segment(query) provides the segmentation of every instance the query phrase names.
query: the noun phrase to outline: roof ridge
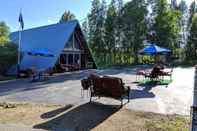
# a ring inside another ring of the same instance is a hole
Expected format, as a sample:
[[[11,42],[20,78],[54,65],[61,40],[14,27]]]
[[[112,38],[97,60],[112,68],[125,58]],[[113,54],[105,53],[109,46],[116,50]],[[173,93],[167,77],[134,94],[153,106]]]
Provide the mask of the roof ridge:
[[[72,20],[70,20],[66,22],[62,23],[57,23],[46,25],[41,26],[37,27],[35,27],[23,30],[23,31],[27,31],[36,29],[45,28],[45,27],[59,25],[66,24],[74,22],[78,22],[78,20],[76,19]],[[11,32],[10,34],[16,33],[20,31],[13,31],[15,32]]]

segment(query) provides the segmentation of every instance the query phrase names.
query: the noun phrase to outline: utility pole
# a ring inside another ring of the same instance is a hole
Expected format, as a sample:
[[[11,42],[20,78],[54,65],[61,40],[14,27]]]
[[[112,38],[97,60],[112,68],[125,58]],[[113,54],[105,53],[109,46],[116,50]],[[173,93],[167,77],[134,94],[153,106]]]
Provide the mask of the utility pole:
[[[17,68],[17,74],[19,78],[20,76],[19,77],[20,74],[20,70],[21,56],[21,39],[22,29],[20,25],[19,30],[19,34],[18,47],[18,55]]]
[[[19,32],[18,30],[19,34],[18,49],[18,56],[17,71],[17,76],[20,77],[20,71],[21,57],[21,39],[22,33],[24,26],[23,18],[22,13],[22,12],[20,9],[19,20],[18,18],[19,24]]]

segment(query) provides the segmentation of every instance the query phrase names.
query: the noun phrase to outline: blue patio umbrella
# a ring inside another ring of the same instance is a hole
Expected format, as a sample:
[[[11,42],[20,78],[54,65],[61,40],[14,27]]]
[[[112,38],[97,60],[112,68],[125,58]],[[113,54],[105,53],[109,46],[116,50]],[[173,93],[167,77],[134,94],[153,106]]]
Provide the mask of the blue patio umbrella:
[[[160,47],[154,44],[152,44],[139,51],[139,54],[143,55],[147,55],[145,54],[150,55],[164,54],[165,55],[173,53],[172,52],[170,49],[166,48]]]
[[[55,55],[53,53],[46,49],[36,49],[38,50],[33,50],[30,52],[28,52],[28,55],[34,56],[38,56],[49,57],[54,57]]]

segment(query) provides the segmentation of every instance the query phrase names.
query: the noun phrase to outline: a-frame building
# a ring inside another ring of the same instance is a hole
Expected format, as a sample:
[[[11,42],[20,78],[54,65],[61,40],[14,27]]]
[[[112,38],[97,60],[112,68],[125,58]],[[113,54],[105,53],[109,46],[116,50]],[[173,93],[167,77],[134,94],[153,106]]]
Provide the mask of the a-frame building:
[[[94,60],[89,49],[85,38],[80,27],[80,23],[76,20],[72,20],[64,23],[59,23],[51,25],[39,27],[22,31],[21,38],[21,59],[20,70],[25,70],[33,68],[38,71],[43,71],[48,69],[52,69],[56,71],[75,69],[79,69],[79,70],[83,69],[96,68],[96,65]],[[47,50],[53,53],[55,57],[36,57],[28,54],[28,52],[30,52],[34,50],[43,50],[41,49]],[[15,32],[10,35],[11,42],[18,43],[19,37],[19,32]]]

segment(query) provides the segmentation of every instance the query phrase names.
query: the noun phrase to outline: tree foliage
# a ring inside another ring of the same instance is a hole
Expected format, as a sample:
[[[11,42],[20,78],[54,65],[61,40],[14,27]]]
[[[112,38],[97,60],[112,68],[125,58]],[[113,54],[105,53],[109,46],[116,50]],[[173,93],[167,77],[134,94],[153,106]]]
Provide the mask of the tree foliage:
[[[147,28],[146,17],[148,13],[147,6],[145,0],[133,0],[125,5],[124,7],[122,16],[123,22],[124,41],[126,46],[130,48],[127,48],[130,53],[133,52],[135,63],[139,62],[138,61],[138,52],[143,46],[143,41],[145,38],[147,32]]]
[[[167,0],[132,0],[123,5],[123,0],[112,0],[107,7],[105,0],[92,0],[92,6],[91,11],[86,22],[84,22],[83,26],[87,35],[89,45],[93,53],[96,60],[97,64],[102,65],[130,64],[139,62],[138,51],[145,46],[144,41],[153,42],[160,46],[171,48],[175,54],[179,54],[176,51],[181,49],[180,43],[180,39],[186,36],[187,32],[186,34],[180,36],[181,32],[186,32],[188,18],[186,14],[188,10],[184,0],[182,0],[179,5],[176,0],[172,0],[170,5]]]
[[[155,19],[154,26],[153,24],[153,29],[156,33],[156,37],[154,41],[152,42],[154,42],[161,46],[166,47],[173,49],[177,47],[178,42],[177,41],[178,34],[180,31],[180,29],[178,25],[178,21],[180,18],[180,12],[176,9],[170,8],[167,2],[167,0],[156,0],[155,9],[156,14]]]
[[[180,11],[181,15],[181,16],[178,22],[178,25],[180,29],[180,34],[179,32],[178,40],[180,44],[181,47],[183,47],[187,44],[188,32],[188,17],[189,19],[188,10],[189,12],[188,7],[185,0],[181,0],[179,4],[177,9]]]
[[[0,22],[0,46],[2,46],[6,44],[9,40],[9,36],[8,38],[9,32],[9,27],[4,23],[6,22]]]
[[[190,6],[189,11],[189,17],[188,28],[190,28],[192,23],[192,20],[194,15],[197,11],[196,7],[196,3],[197,2],[193,1]]]
[[[96,0],[92,0],[92,8],[90,13],[88,16],[88,37],[89,45],[91,48],[93,53],[96,58],[98,65],[107,64],[114,64],[131,63],[131,51],[136,52],[133,54],[137,54],[137,52],[142,46],[143,48],[142,42],[145,37],[146,32],[146,24],[145,19],[147,12],[146,3],[145,5],[145,0],[139,0],[141,1],[134,0],[126,5],[123,5],[123,0],[112,0],[107,9],[106,2],[104,1]],[[137,55],[135,55],[136,60],[137,62]],[[84,28],[87,29],[87,27]]]
[[[59,23],[63,23],[69,21],[70,20],[74,20],[75,19],[75,15],[68,10],[68,12],[66,9],[62,16],[59,22]]]
[[[105,54],[104,36],[104,26],[106,10],[106,2],[103,0],[101,3],[100,0],[93,0],[92,2],[92,6],[90,14],[88,16],[88,22],[89,26],[88,37],[89,45],[96,60],[98,65],[99,64],[101,63],[105,60],[101,58],[104,58]],[[99,52],[101,53],[98,53]]]
[[[0,22],[0,74],[5,74],[5,73],[10,66],[17,63],[17,48],[16,44],[11,43],[9,40],[9,27],[4,23],[6,22]]]
[[[116,30],[116,24],[117,12],[115,2],[116,1],[112,0],[107,11],[107,16],[105,22],[105,27],[104,25],[105,31],[105,39],[104,37],[105,43],[105,48],[108,53],[110,53],[110,60],[109,58],[108,62],[111,63],[115,61],[116,47],[116,35],[117,37]]]
[[[6,72],[9,68],[11,66],[17,63],[17,45],[13,43],[11,43],[9,42],[2,46],[0,46],[0,74],[5,74]]]
[[[196,13],[193,17],[191,26],[190,33],[187,46],[186,47],[186,55],[187,59],[192,60],[192,59],[196,59],[197,57],[197,15]]]

